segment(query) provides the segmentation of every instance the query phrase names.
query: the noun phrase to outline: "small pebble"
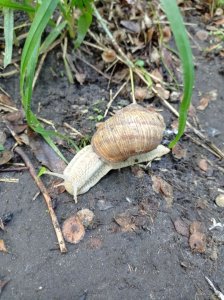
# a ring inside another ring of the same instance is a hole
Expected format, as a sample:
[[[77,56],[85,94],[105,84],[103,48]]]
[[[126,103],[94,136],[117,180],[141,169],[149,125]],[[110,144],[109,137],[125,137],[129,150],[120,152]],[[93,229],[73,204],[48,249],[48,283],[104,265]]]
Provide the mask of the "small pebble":
[[[179,101],[181,96],[181,93],[179,92],[173,91],[170,95],[170,101],[172,102]]]
[[[215,201],[216,205],[220,207],[224,207],[224,194],[220,194],[216,197]]]

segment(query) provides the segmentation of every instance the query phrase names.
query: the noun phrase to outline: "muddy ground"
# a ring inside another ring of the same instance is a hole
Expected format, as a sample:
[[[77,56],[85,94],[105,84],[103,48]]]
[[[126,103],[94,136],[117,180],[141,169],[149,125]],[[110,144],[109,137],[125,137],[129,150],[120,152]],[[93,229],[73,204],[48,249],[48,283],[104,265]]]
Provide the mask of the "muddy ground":
[[[223,267],[224,257],[224,232],[220,229],[209,230],[212,217],[218,222],[224,223],[223,208],[219,208],[215,203],[215,198],[219,193],[218,189],[224,189],[224,180],[223,163],[205,149],[195,144],[185,136],[180,143],[187,152],[186,158],[176,159],[171,153],[157,162],[153,162],[150,171],[141,172],[128,168],[117,171],[112,171],[87,193],[79,197],[76,205],[71,196],[65,193],[55,197],[56,206],[55,210],[60,224],[68,217],[81,208],[90,208],[96,216],[95,226],[87,231],[83,240],[77,245],[67,244],[68,253],[63,255],[59,252],[55,235],[45,203],[41,195],[32,200],[38,190],[28,171],[12,173],[0,173],[0,178],[11,177],[20,179],[18,183],[0,183],[0,218],[8,213],[13,214],[12,220],[7,224],[4,232],[0,230],[0,239],[4,240],[9,253],[0,253],[0,280],[10,280],[2,291],[1,298],[6,300],[21,299],[72,299],[76,300],[111,299],[213,299],[213,293],[205,279],[207,275],[218,289],[224,293]],[[41,101],[40,116],[53,121],[60,130],[65,121],[82,132],[92,134],[96,122],[87,118],[91,116],[97,117],[94,107],[105,110],[109,98],[108,81],[80,62],[87,75],[86,82],[82,86],[77,83],[73,85],[68,84],[67,79],[61,72],[63,65],[59,58],[55,64],[56,55],[51,53],[45,64],[35,90],[33,100],[34,110]],[[193,100],[193,104],[197,106],[202,95],[212,90],[217,90],[217,100],[210,103],[204,111],[196,111],[201,129],[215,144],[224,150],[224,107],[223,62],[220,57],[215,55],[205,56],[195,47],[196,63],[196,79]],[[175,229],[174,222],[181,219],[187,227],[194,221],[203,223],[206,240],[203,253],[191,250],[189,243],[189,237],[182,235]],[[159,176],[172,186],[174,195],[171,207],[167,207],[167,203],[162,194],[153,191],[151,174]],[[1,85],[11,96],[19,107],[20,103],[18,75],[5,79],[1,79]],[[128,213],[135,225],[135,230],[124,231],[115,221],[116,216],[124,212]],[[161,108],[168,128],[174,117],[155,99],[145,104],[151,103]],[[201,171],[197,161],[203,158],[209,160],[208,171]],[[23,147],[38,171],[40,165],[28,148]],[[129,100],[119,97],[114,103],[113,108],[128,104]],[[20,157],[15,155],[13,162],[22,162]],[[218,129],[219,133],[214,138],[212,128]],[[63,150],[67,158],[71,158],[72,154]],[[45,183],[49,183],[51,178],[44,176]],[[103,199],[105,206],[100,206]],[[87,114],[82,113],[88,108]]]

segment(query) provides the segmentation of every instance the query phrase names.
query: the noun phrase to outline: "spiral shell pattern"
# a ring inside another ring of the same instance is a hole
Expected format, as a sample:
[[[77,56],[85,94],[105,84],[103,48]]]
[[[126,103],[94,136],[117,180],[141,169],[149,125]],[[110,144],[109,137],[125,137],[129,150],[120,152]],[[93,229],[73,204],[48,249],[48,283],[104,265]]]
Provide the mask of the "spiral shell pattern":
[[[162,115],[154,111],[150,111],[137,104],[132,104],[122,109],[112,117],[100,125],[95,134],[93,135],[91,143],[94,151],[104,160],[111,163],[123,161],[134,155],[150,151],[156,148],[161,142],[165,125]]]

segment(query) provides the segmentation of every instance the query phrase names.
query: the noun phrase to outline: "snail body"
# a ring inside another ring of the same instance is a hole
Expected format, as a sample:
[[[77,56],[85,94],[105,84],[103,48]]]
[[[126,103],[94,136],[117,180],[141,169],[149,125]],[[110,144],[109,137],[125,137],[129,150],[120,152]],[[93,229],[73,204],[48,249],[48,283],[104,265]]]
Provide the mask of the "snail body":
[[[91,145],[85,147],[77,153],[67,166],[62,174],[47,172],[50,174],[63,178],[64,180],[63,184],[68,193],[72,194],[77,202],[77,195],[85,193],[99,181],[104,176],[112,169],[118,169],[136,164],[136,163],[147,162],[151,161],[168,153],[169,149],[164,146],[159,145],[162,139],[163,133],[165,126],[162,116],[156,112],[150,111],[136,104],[131,104],[120,111],[102,124],[100,126],[92,138]]]

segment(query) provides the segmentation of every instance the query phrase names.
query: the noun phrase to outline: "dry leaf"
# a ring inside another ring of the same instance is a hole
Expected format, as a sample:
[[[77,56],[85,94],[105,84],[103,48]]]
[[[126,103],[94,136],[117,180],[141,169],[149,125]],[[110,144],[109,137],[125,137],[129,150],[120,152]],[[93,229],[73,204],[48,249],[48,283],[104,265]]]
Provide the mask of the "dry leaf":
[[[205,97],[204,97],[200,99],[200,104],[201,105],[197,106],[197,109],[202,111],[206,109],[205,108],[208,106],[209,102],[209,99]]]
[[[116,57],[116,53],[115,51],[111,49],[108,49],[102,53],[102,57],[105,62],[108,63],[113,63],[111,62],[115,61]]]
[[[170,95],[170,92],[163,87],[162,85],[157,83],[156,86],[156,88],[155,88],[157,92],[160,97],[166,100],[169,99]]]
[[[13,155],[11,151],[5,150],[3,151],[1,151],[0,154],[0,165],[3,165],[7,163],[12,159]]]
[[[189,237],[189,226],[185,223],[179,218],[174,221],[174,226],[177,232],[182,235],[188,237]]]
[[[129,21],[123,20],[120,22],[121,25],[130,31],[135,33],[139,33],[141,32],[141,28],[139,23],[133,21]]]
[[[14,107],[15,107],[15,105],[11,98],[8,96],[4,94],[0,94],[0,105],[2,104],[7,106]]]
[[[5,245],[4,240],[0,239],[0,252],[4,252],[7,253],[8,252]]]
[[[76,215],[74,215],[65,220],[65,221],[62,228],[63,235],[66,241],[70,243],[76,244],[80,242],[84,237],[85,233],[85,229],[78,216]]]
[[[65,162],[61,159],[49,145],[45,142],[41,136],[36,133],[32,131],[30,131],[28,135],[29,137],[29,144],[36,157],[41,163],[43,165],[49,168],[51,171],[59,173],[63,173],[64,170],[66,166]]]
[[[157,193],[162,193],[163,196],[167,203],[167,207],[170,207],[172,205],[173,201],[173,190],[172,186],[160,177],[158,176],[153,176],[155,175],[151,176],[153,182],[152,186],[153,190]]]
[[[156,83],[161,82],[163,81],[163,77],[160,72],[158,68],[154,69],[150,74],[154,76],[152,77],[153,79]]]
[[[204,231],[203,225],[202,223],[194,220],[190,226],[190,234],[189,243],[191,250],[195,252],[204,253],[206,249],[206,236],[203,231]]]
[[[91,210],[87,209],[82,209],[77,212],[77,215],[79,219],[85,228],[87,228],[92,225],[93,225],[94,218],[95,216],[93,212]]]
[[[208,105],[210,101],[214,101],[216,100],[218,95],[217,90],[211,90],[211,91],[207,93],[201,98],[199,103],[200,103],[198,107],[196,108],[199,110],[204,110]]]
[[[85,73],[81,73],[77,71],[75,72],[75,76],[76,80],[80,83],[81,86],[85,81],[86,77],[86,74]]]
[[[200,30],[196,32],[196,36],[199,40],[203,41],[207,40],[209,35],[208,31],[202,30]]]
[[[172,149],[172,155],[177,159],[179,159],[186,158],[187,150],[181,147],[180,144],[176,144]]]
[[[201,159],[198,161],[198,165],[201,170],[205,172],[207,172],[208,168],[208,163],[206,159]]]
[[[17,123],[22,121],[24,117],[24,112],[19,110],[17,111],[11,112],[6,114],[4,117],[4,119],[10,122],[15,123],[15,122]]]
[[[171,38],[172,34],[171,33],[170,27],[169,26],[165,26],[162,31],[163,31],[163,38],[164,42],[169,42]]]
[[[131,232],[136,230],[137,229],[134,221],[132,216],[126,212],[125,212],[116,216],[114,219],[119,226],[120,226],[122,231],[127,232]]]
[[[151,91],[146,87],[139,87],[138,85],[135,89],[135,99],[139,101],[148,100],[146,99],[151,99],[154,95],[152,91]]]

